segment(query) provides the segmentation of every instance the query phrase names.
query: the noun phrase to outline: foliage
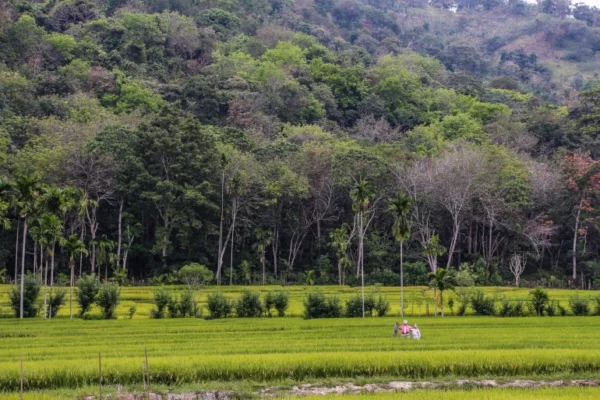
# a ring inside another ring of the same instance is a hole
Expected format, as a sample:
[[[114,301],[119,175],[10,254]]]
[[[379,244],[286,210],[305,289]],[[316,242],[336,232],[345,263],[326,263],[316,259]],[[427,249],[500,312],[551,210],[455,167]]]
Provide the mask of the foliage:
[[[314,291],[309,293],[308,293],[304,301],[304,319],[325,318],[337,318],[341,316],[342,312],[342,306],[338,297],[336,296],[325,296],[321,291]]]
[[[493,298],[488,296],[485,296],[483,290],[477,290],[470,296],[470,303],[472,308],[476,315],[490,316],[495,314],[495,302]]]
[[[264,295],[264,310],[270,318],[272,316],[271,312],[274,308],[276,310],[279,317],[284,317],[287,310],[289,306],[289,293],[284,291],[270,291]]]
[[[531,302],[533,308],[537,316],[542,316],[547,309],[548,304],[550,300],[549,296],[547,291],[540,287],[537,288],[530,292]]]
[[[157,319],[161,319],[165,317],[165,311],[167,307],[172,301],[172,296],[166,289],[162,288],[154,292],[154,303],[156,307],[151,310],[150,317]]]
[[[207,300],[207,306],[210,318],[213,319],[226,318],[232,316],[233,307],[232,302],[220,292],[216,292],[208,295]]]
[[[39,280],[29,274],[25,276],[23,298],[23,318],[32,318],[38,315],[39,310],[37,301],[40,293],[41,287]],[[20,307],[21,293],[19,287],[15,286],[10,289],[9,293],[10,305],[16,316],[18,319],[20,312]]]
[[[183,267],[178,271],[178,278],[191,288],[196,289],[209,283],[213,280],[214,274],[206,266],[196,263],[192,263],[187,265]]]
[[[76,298],[79,305],[80,313],[80,317],[84,317],[90,310],[92,306],[96,301],[96,300],[100,287],[99,281],[95,275],[89,275],[85,274],[77,280],[77,285]]]
[[[48,317],[53,318],[57,315],[61,307],[65,304],[66,298],[66,293],[67,293],[65,289],[60,288],[55,290],[52,296],[48,298],[48,308],[47,313]]]
[[[96,299],[96,304],[101,308],[103,319],[112,319],[116,318],[116,308],[120,301],[121,290],[117,284],[111,283],[104,283],[100,285],[100,287]]]
[[[250,290],[245,290],[237,301],[235,306],[237,316],[242,318],[257,317],[261,315],[263,310],[259,294]]]
[[[569,306],[573,315],[578,316],[585,316],[590,314],[589,299],[582,298],[578,295],[574,295],[569,298]]]

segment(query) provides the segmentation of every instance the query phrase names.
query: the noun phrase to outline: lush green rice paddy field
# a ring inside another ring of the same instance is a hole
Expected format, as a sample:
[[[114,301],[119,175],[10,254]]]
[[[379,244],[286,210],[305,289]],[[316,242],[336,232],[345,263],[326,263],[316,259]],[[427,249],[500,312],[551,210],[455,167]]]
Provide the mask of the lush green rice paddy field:
[[[600,379],[600,317],[530,317],[518,318],[462,317],[429,318],[421,316],[408,319],[419,324],[423,334],[422,341],[392,339],[392,325],[399,317],[355,319],[306,320],[295,318],[228,319],[224,320],[182,319],[150,320],[147,313],[151,307],[152,288],[124,288],[119,320],[103,321],[99,320],[87,321],[65,318],[68,308],[55,320],[36,319],[21,321],[11,318],[0,318],[0,399],[18,398],[20,357],[23,357],[26,397],[32,399],[75,398],[86,393],[97,393],[98,369],[98,353],[102,352],[105,392],[114,392],[116,385],[123,385],[126,389],[141,390],[144,354],[146,348],[153,388],[177,392],[215,388],[232,390],[247,394],[259,393],[260,388],[279,386],[282,392],[300,381],[329,385],[338,382],[383,382],[397,380],[433,381],[452,381],[458,379],[495,379],[502,381],[516,378],[539,379]],[[600,398],[600,388],[583,388],[436,390],[366,396],[373,400],[390,398],[461,399]],[[305,288],[290,288],[292,295],[291,314],[300,315]],[[490,289],[489,293],[525,299],[527,290]],[[572,292],[552,291],[551,297],[565,304]],[[133,320],[123,318],[133,303],[139,310]],[[395,303],[397,289],[384,288],[390,300]],[[8,317],[6,298],[3,292],[0,306]],[[222,289],[232,296],[239,294],[241,288]],[[355,289],[346,288],[339,291],[342,297],[349,296]],[[598,294],[583,291],[580,295],[593,296]],[[324,291],[337,292],[338,288],[328,287]]]

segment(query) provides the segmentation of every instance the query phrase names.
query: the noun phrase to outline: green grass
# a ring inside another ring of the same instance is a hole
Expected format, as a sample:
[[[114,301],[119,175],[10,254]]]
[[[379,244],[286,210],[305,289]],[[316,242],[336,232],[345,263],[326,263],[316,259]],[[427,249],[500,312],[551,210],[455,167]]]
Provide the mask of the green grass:
[[[6,318],[0,319],[0,386],[1,398],[8,398],[19,388],[19,359],[23,356],[25,376],[24,384],[31,398],[76,398],[96,385],[98,378],[98,353],[102,352],[104,381],[108,392],[119,385],[134,389],[141,389],[144,348],[148,351],[152,384],[164,388],[228,388],[245,393],[255,393],[254,387],[289,386],[299,382],[326,382],[333,385],[337,381],[371,382],[391,380],[447,380],[469,378],[510,379],[516,377],[543,379],[550,377],[587,378],[597,376],[600,371],[600,317],[532,317],[520,318],[464,317],[426,318],[424,306],[412,308],[411,297],[413,293],[421,293],[425,288],[407,288],[409,322],[418,323],[423,333],[422,341],[391,339],[392,327],[398,317],[354,319],[304,320],[300,318],[275,318],[208,320],[195,318],[155,320],[148,319],[154,288],[123,288],[123,301],[119,309],[119,319],[111,321],[68,319],[68,306],[53,320],[38,318],[21,321],[10,317],[4,286],[0,288],[0,305]],[[314,288],[289,286],[291,297],[290,316],[300,316],[304,295]],[[487,295],[525,300],[530,290],[506,288],[486,288]],[[533,391],[482,391],[491,398],[531,398]],[[338,294],[343,300],[360,290],[356,288],[321,287],[326,294]],[[572,291],[550,290],[550,297],[566,306]],[[398,313],[399,288],[382,288]],[[245,287],[222,287],[222,292],[233,298],[238,297]],[[577,398],[596,393],[593,389],[567,389]],[[132,321],[124,318],[130,305],[136,305],[138,312]],[[444,391],[418,393],[429,398],[443,398]],[[209,288],[197,296],[201,303],[213,288]],[[450,400],[462,394],[461,390],[447,392]],[[580,292],[580,296],[595,297],[598,292]],[[254,290],[273,290],[277,287],[253,287]],[[184,287],[171,287],[175,291],[183,291]]]
[[[337,295],[344,301],[356,294],[360,294],[360,287],[318,286],[320,287],[298,286],[283,287],[277,286],[253,286],[249,288],[263,294],[268,291],[283,289],[290,293],[290,306],[287,316],[298,317],[302,315],[303,309],[302,302],[308,292],[318,289],[329,295]],[[134,319],[147,319],[153,306],[153,294],[157,287],[123,287],[122,291],[121,302],[117,310],[118,318],[126,318],[130,307],[135,306],[137,310]],[[433,290],[425,287],[406,287],[405,292],[405,304],[407,316],[425,316],[427,308],[424,301],[419,302],[420,297],[425,296],[429,302],[429,312],[433,315]],[[505,297],[514,300],[527,300],[530,289],[503,287],[484,288],[485,294],[499,298]],[[224,286],[219,289],[213,286],[196,293],[196,298],[201,306],[205,306],[207,294],[220,289],[227,296],[234,299],[240,296],[248,287],[244,286]],[[399,311],[400,296],[399,287],[383,287],[379,289],[390,301],[393,315],[397,315]],[[8,294],[9,286],[0,284],[0,317],[15,317],[9,306]],[[562,306],[567,307],[569,297],[577,293],[573,290],[549,289],[551,300],[558,300]],[[600,295],[600,291],[582,291],[578,293],[583,297],[591,298]],[[69,317],[68,294],[67,301],[59,313],[59,318]],[[187,289],[183,286],[167,286],[166,288],[176,294]],[[94,307],[91,314],[99,318],[100,311]],[[444,297],[446,301],[455,294],[448,292]],[[365,290],[368,295],[374,288],[370,287]],[[450,315],[451,311],[445,306],[446,314]],[[77,306],[74,300],[74,310],[77,311]],[[454,308],[458,309],[458,303]]]

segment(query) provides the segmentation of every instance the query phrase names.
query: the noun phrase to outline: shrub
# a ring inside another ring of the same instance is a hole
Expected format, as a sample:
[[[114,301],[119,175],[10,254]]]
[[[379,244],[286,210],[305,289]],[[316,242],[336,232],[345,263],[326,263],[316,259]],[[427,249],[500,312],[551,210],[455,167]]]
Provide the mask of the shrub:
[[[345,316],[348,317],[362,317],[362,297],[359,295],[354,295],[346,301],[346,305]],[[367,309],[367,299],[365,299],[365,314],[368,314]]]
[[[161,319],[165,317],[165,310],[171,301],[171,295],[164,289],[160,289],[154,293],[154,300],[155,306],[150,312],[150,317],[156,319]]]
[[[41,286],[39,281],[31,275],[27,274],[24,281],[23,312],[23,318],[33,318],[38,314],[39,310],[37,303],[37,301],[40,291]],[[20,285],[15,285],[9,292],[10,304],[17,318],[20,318]]]
[[[77,280],[77,288],[76,299],[79,305],[80,309],[79,315],[83,318],[90,309],[95,302],[99,289],[99,284],[97,279],[95,275],[87,275],[85,274]]]
[[[376,300],[375,299],[373,307],[379,317],[383,317],[384,316],[389,312],[390,308],[390,304],[386,297],[380,294]]]
[[[482,290],[477,290],[471,297],[470,302],[473,309],[476,315],[480,315],[485,316],[494,315],[495,311],[495,303],[493,298],[485,296]]]
[[[457,315],[459,316],[463,316],[466,312],[468,306],[470,302],[471,295],[471,291],[468,289],[457,288],[456,291],[457,300],[459,301],[459,307],[457,311]]]
[[[210,318],[214,319],[231,317],[232,312],[232,305],[230,300],[226,298],[223,294],[219,292],[214,292],[216,293],[209,294],[207,298],[207,306]]]
[[[304,313],[304,319],[321,318],[336,318],[342,316],[342,306],[338,297],[336,296],[325,296],[322,292],[316,291],[308,294],[303,303],[305,308]]]
[[[274,309],[277,310],[278,317],[283,317],[289,305],[289,294],[284,291],[278,291],[276,292],[269,292],[265,295],[264,302],[264,310],[270,318],[272,315],[271,311]]]
[[[181,317],[191,316],[190,317],[196,316],[197,312],[197,303],[195,300],[194,295],[192,291],[185,291],[181,296],[179,303],[179,312]]]
[[[574,316],[585,316],[590,314],[589,300],[584,298],[580,298],[578,294],[569,298],[569,306]]]
[[[133,307],[130,307],[128,312],[129,318],[130,320],[134,318],[133,317],[137,310],[135,306],[131,306]]]
[[[547,291],[540,287],[537,288],[530,292],[530,300],[532,307],[534,311],[537,316],[542,316],[549,302],[549,296]]]
[[[168,314],[169,318],[176,318],[180,315],[179,308],[179,302],[177,298],[171,297],[170,296],[167,306]]]
[[[96,304],[100,307],[102,311],[102,315],[104,319],[113,319],[117,317],[115,313],[117,305],[120,303],[120,289],[117,284],[113,283],[103,283],[100,287],[96,300]]]
[[[554,316],[556,316],[558,311],[558,305],[556,301],[549,301],[546,307],[546,314],[551,317]]]
[[[600,296],[596,296],[598,297],[595,297],[593,301],[594,301],[596,307],[593,315],[600,316]]]
[[[237,301],[236,306],[236,313],[238,317],[257,317],[261,315],[262,311],[262,305],[260,299],[259,294],[250,290],[245,290],[242,295]]]
[[[274,306],[278,313],[279,318],[280,317],[284,317],[287,310],[289,306],[289,293],[284,291],[279,291],[275,293],[274,304]]]
[[[65,289],[60,289],[56,288],[52,296],[48,300],[48,306],[47,315],[51,318],[55,318],[58,313],[60,309],[65,303],[66,291]]]

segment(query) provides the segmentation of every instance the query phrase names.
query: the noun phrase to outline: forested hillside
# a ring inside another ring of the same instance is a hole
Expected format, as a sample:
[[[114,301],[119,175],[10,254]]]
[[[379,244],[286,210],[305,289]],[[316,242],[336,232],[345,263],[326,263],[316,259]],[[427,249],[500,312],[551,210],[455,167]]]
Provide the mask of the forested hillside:
[[[8,282],[23,270],[37,272],[49,261],[62,281],[70,272],[99,273],[103,279],[170,282],[180,267],[193,261],[208,266],[222,283],[355,283],[363,259],[367,283],[399,284],[400,242],[404,251],[407,284],[426,284],[428,272],[441,267],[454,269],[460,285],[515,283],[515,275],[524,272],[521,281],[556,286],[600,286],[598,211],[600,204],[600,93],[596,52],[600,50],[600,10],[555,0],[533,5],[517,0],[405,1],[371,0],[92,0],[34,1],[0,0],[0,276]]]

